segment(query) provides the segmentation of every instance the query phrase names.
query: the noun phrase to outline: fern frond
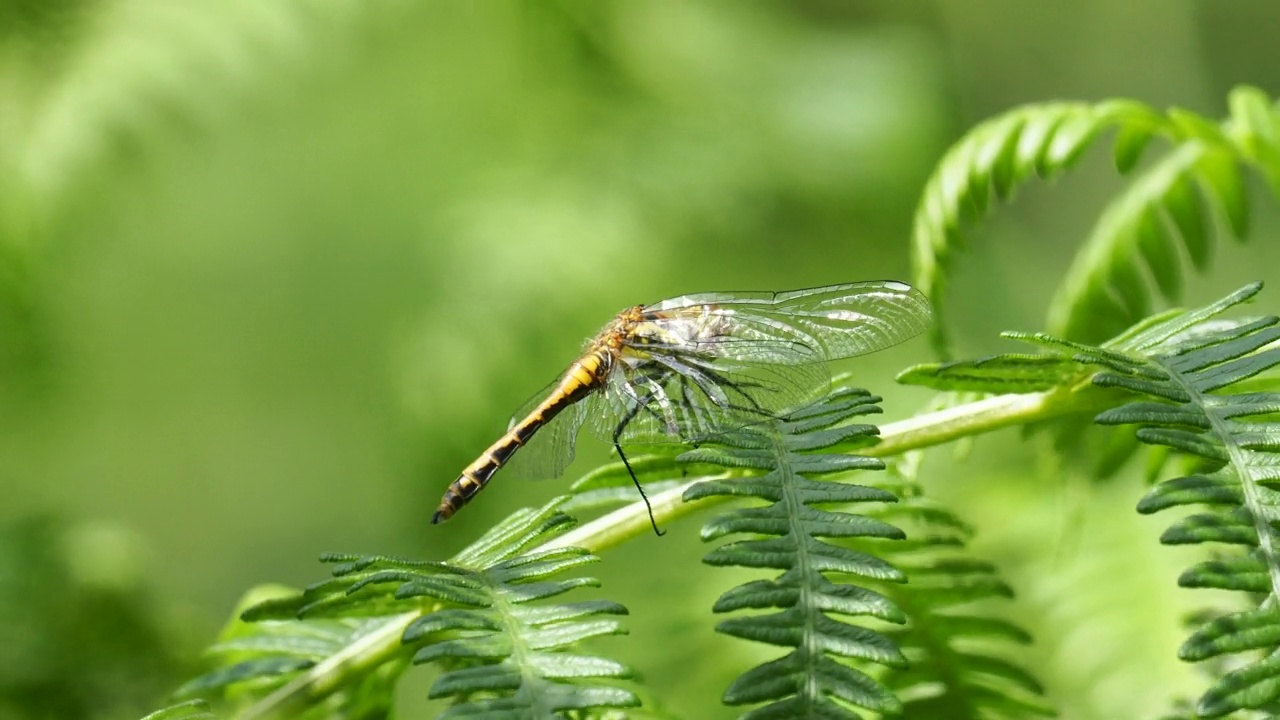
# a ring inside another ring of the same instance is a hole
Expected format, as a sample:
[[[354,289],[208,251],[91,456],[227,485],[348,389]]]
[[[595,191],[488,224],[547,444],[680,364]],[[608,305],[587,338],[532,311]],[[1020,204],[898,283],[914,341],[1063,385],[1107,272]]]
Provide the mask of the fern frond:
[[[575,547],[540,549],[535,547],[567,529],[574,521],[558,510],[561,498],[543,509],[518,511],[448,563],[416,561],[377,556],[326,556],[325,561],[335,563],[334,578],[311,588],[295,601],[300,619],[349,615],[374,608],[377,613],[410,605],[424,610],[405,628],[400,641],[413,650],[412,663],[437,663],[444,671],[431,688],[431,698],[453,698],[455,703],[442,717],[548,717],[558,713],[588,709],[632,707],[640,704],[637,694],[615,682],[631,675],[622,664],[578,651],[578,644],[591,638],[625,632],[615,616],[627,614],[623,606],[603,599],[551,604],[539,602],[581,587],[599,585],[594,579],[561,575],[597,559],[586,551]],[[260,612],[277,615],[282,607],[267,605]]]
[[[870,510],[869,515],[903,528],[909,539],[884,547],[883,552],[910,580],[905,584],[886,584],[876,587],[910,617],[909,626],[886,631],[910,661],[909,668],[884,672],[880,679],[903,701],[903,718],[919,720],[1018,720],[1055,715],[1042,699],[1043,687],[1030,673],[1001,656],[1002,646],[1030,643],[1032,637],[1019,626],[982,610],[985,600],[1012,598],[1012,589],[1000,579],[994,566],[971,557],[965,549],[973,530],[952,513],[923,497],[917,483],[904,477],[885,487],[900,498],[899,503]],[[894,465],[895,475],[919,459],[917,452]]]
[[[702,481],[685,492],[686,500],[717,496],[750,497],[767,501],[768,505],[733,509],[711,520],[701,532],[705,541],[745,532],[753,538],[724,543],[703,560],[710,565],[772,569],[782,572],[777,578],[753,581],[725,592],[713,606],[717,614],[747,609],[777,611],[722,621],[716,630],[740,638],[793,649],[787,655],[745,672],[726,690],[723,700],[729,705],[766,704],[746,714],[750,718],[857,718],[850,705],[885,713],[897,713],[902,706],[890,690],[866,674],[833,658],[849,658],[896,666],[906,664],[902,653],[886,635],[832,616],[868,616],[892,623],[905,622],[903,612],[881,594],[842,579],[847,576],[902,582],[902,572],[875,556],[824,539],[866,537],[902,539],[900,529],[864,515],[820,509],[818,504],[895,502],[892,493],[864,486],[812,478],[855,469],[883,469],[882,461],[854,455],[813,452],[838,445],[866,446],[878,431],[871,425],[846,423],[850,418],[879,411],[877,398],[862,390],[843,390],[802,411],[711,439],[713,445],[684,454],[685,459],[767,471],[763,475]]]
[[[1239,88],[1230,95],[1231,118],[1222,125],[1176,109],[1163,113],[1133,101],[1108,101],[1096,104],[1056,103],[1028,106],[1010,111],[975,128],[948,152],[926,187],[915,217],[913,252],[916,285],[930,297],[941,316],[947,274],[954,257],[965,245],[962,224],[987,213],[991,197],[1006,199],[1033,175],[1048,179],[1069,170],[1087,148],[1106,130],[1115,129],[1114,161],[1121,174],[1132,170],[1153,138],[1162,137],[1174,147],[1172,152],[1145,172],[1103,214],[1052,302],[1048,326],[1054,334],[1087,341],[1099,341],[1148,315],[1153,293],[1143,278],[1142,265],[1148,266],[1162,296],[1177,300],[1182,286],[1181,246],[1197,269],[1207,266],[1215,214],[1222,217],[1233,235],[1241,239],[1248,231],[1249,212],[1240,165],[1256,167],[1280,189],[1280,120],[1271,101],[1257,89]],[[941,320],[933,325],[934,341],[944,358],[950,354],[946,326]]]
[[[577,645],[590,638],[624,632],[616,617],[627,613],[625,607],[603,599],[556,603],[540,602],[580,587],[599,585],[594,579],[562,575],[597,559],[583,549],[549,545],[575,522],[559,510],[563,497],[542,508],[519,510],[448,562],[412,560],[380,556],[326,555],[321,560],[334,564],[333,577],[292,595],[265,600],[249,607],[209,654],[220,661],[216,669],[182,687],[181,695],[216,694],[236,706],[250,705],[236,717],[305,716],[313,709],[326,717],[357,718],[383,716],[393,696],[391,688],[409,663],[434,662],[444,670],[431,689],[431,697],[455,699],[442,717],[548,717],[560,712],[639,706],[638,695],[617,683],[630,675],[620,663],[580,652]]]
[[[381,625],[381,618],[342,618],[329,620],[269,620],[251,623],[233,622],[217,643],[208,649],[206,656],[214,660],[215,668],[180,687],[175,693],[176,697],[224,698],[230,705],[243,705],[279,687],[297,675],[358,642]],[[333,717],[352,718],[377,717],[388,712],[394,696],[392,690],[402,668],[391,662],[389,671],[366,674],[324,699],[324,713]]]
[[[1196,702],[1196,717],[1212,718],[1250,709],[1274,714],[1280,704],[1280,509],[1280,379],[1262,375],[1280,364],[1280,318],[1273,316],[1227,319],[1223,314],[1256,296],[1262,285],[1257,282],[1205,307],[1188,311],[1171,311],[1146,319],[1100,347],[1043,334],[1006,334],[1051,349],[1051,356],[1080,367],[1093,387],[1143,396],[1137,400],[1110,396],[1109,407],[1094,418],[1102,426],[1137,425],[1136,440],[1164,450],[1157,455],[1157,469],[1172,452],[1194,460],[1194,471],[1156,485],[1138,504],[1139,512],[1152,513],[1173,507],[1198,506],[1203,510],[1177,520],[1161,537],[1165,544],[1218,543],[1229,548],[1184,572],[1178,581],[1181,586],[1244,591],[1253,599],[1253,609],[1204,618],[1180,651],[1180,657],[1192,662],[1216,661],[1221,667],[1210,689]],[[908,378],[924,382],[970,377],[969,364],[952,363],[914,371]],[[1018,378],[1026,361],[1017,355],[1011,362],[984,361],[976,366]],[[908,603],[891,594],[900,606],[918,616]],[[1069,371],[1064,374],[1075,384],[1079,378]],[[1044,361],[1047,367],[1060,368],[1059,363]]]
[[[1254,296],[1261,288],[1255,283],[1203,309],[1177,315],[1132,337],[1129,346],[1148,350],[1146,356],[1105,357],[1108,369],[1093,379],[1097,385],[1121,387],[1146,396],[1098,415],[1097,423],[1138,426],[1138,440],[1201,459],[1208,467],[1205,472],[1173,478],[1152,488],[1137,506],[1141,513],[1153,513],[1173,507],[1199,506],[1201,511],[1175,521],[1160,538],[1165,544],[1216,543],[1229,546],[1213,558],[1189,568],[1179,579],[1180,586],[1241,590],[1261,599],[1254,609],[1224,615],[1201,625],[1181,647],[1180,658],[1195,662],[1236,655],[1236,667],[1217,679],[1195,706],[1200,717],[1220,717],[1239,710],[1272,708],[1280,699],[1280,520],[1280,438],[1280,393],[1273,391],[1227,392],[1231,386],[1280,365],[1280,319],[1275,316],[1226,321],[1217,316]]]
[[[1193,566],[1178,579],[1181,586],[1244,591],[1259,599],[1254,609],[1223,615],[1203,623],[1182,646],[1179,657],[1192,662],[1233,656],[1233,668],[1225,671],[1196,704],[1197,717],[1219,717],[1241,710],[1272,710],[1280,701],[1280,485],[1280,395],[1272,381],[1256,378],[1280,363],[1280,319],[1275,316],[1225,320],[1223,313],[1253,298],[1262,288],[1257,282],[1201,309],[1168,312],[1140,323],[1101,347],[1042,334],[1008,334],[1053,349],[1059,356],[1100,369],[1091,376],[1092,385],[1140,395],[1142,399],[1117,402],[1094,418],[1100,426],[1137,425],[1136,440],[1197,459],[1202,471],[1168,480],[1153,487],[1137,506],[1140,513],[1153,513],[1173,507],[1201,506],[1203,511],[1179,519],[1160,538],[1166,544],[1216,543],[1231,546],[1212,559]]]

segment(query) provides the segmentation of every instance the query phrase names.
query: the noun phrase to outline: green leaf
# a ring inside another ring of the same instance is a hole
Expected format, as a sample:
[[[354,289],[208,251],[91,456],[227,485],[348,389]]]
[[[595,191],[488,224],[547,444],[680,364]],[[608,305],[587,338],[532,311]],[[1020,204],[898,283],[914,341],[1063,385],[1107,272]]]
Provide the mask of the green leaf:
[[[1268,607],[1230,614],[1207,623],[1190,636],[1179,649],[1179,658],[1189,661],[1201,661],[1222,655],[1262,649],[1272,649],[1280,646],[1280,610],[1274,607]]]
[[[916,365],[897,375],[898,382],[948,391],[977,392],[998,394],[1046,391],[1059,387],[1081,373],[1082,365],[1073,359],[1057,355],[1003,354],[972,360]]]
[[[1150,143],[1154,136],[1152,129],[1138,125],[1120,126],[1113,149],[1113,159],[1117,170],[1122,174],[1127,174],[1137,165],[1143,153]]]

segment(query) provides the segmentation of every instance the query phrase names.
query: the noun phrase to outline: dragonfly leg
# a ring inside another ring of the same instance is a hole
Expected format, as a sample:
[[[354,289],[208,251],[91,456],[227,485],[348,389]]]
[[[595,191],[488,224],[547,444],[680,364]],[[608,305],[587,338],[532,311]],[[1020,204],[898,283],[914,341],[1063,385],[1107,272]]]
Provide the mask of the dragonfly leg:
[[[652,396],[641,398],[637,396],[633,396],[637,401],[634,407],[630,409],[614,430],[612,439],[614,447],[625,466],[647,509],[652,528],[657,536],[662,537],[665,533],[657,527],[650,502],[644,490],[628,460],[621,446],[619,439],[626,427],[635,417],[641,409],[646,409]]]
[[[672,370],[680,379],[682,386],[682,394],[687,406],[697,408],[697,404],[690,394],[690,386],[695,387],[715,405],[723,409],[758,415],[767,418],[776,417],[773,413],[761,407],[754,397],[747,393],[743,388],[764,387],[764,384],[739,380],[732,380],[706,363],[691,361],[687,363],[673,358],[662,358],[658,360]],[[731,401],[729,391],[735,392],[751,406],[738,405]]]
[[[740,406],[728,405],[732,409],[750,412],[773,418],[774,414],[761,407],[754,397],[747,393],[743,388],[764,387],[761,383],[735,381],[731,380],[720,373],[709,369],[704,369],[704,373],[714,382],[726,388],[735,392],[750,404],[750,408]]]
[[[662,418],[668,434],[674,436],[679,436],[679,429],[671,408],[671,402],[661,385],[655,378],[648,375],[642,375],[638,378],[646,387],[648,394],[641,402],[637,397],[638,406],[650,409],[649,405],[656,401],[662,410]],[[632,412],[629,417],[625,418],[621,425],[624,429],[636,412]]]

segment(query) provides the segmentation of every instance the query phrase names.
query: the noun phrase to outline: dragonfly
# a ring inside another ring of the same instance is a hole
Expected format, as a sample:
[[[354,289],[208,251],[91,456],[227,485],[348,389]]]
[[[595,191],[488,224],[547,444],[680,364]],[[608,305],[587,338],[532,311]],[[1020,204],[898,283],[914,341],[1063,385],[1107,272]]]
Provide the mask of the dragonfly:
[[[580,356],[553,382],[523,405],[509,423],[507,432],[480,454],[446,490],[431,523],[446,521],[471,500],[521,451],[511,471],[527,477],[559,477],[572,460],[577,436],[583,427],[614,446],[647,506],[648,500],[623,450],[624,445],[678,441],[697,444],[698,440],[774,418],[807,404],[830,387],[829,361],[872,353],[898,344],[925,331],[931,319],[930,301],[915,288],[898,281],[868,281],[783,292],[715,292],[691,294],[623,310],[589,340]],[[654,532],[662,535],[650,511]]]

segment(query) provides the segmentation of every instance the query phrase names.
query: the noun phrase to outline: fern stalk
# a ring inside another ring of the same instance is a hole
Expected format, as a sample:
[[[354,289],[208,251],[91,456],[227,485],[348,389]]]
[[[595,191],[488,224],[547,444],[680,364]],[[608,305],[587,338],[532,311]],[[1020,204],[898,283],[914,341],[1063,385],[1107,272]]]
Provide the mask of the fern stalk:
[[[1074,394],[1058,390],[1025,394],[1005,394],[955,406],[880,426],[880,443],[860,450],[859,454],[879,458],[895,456],[908,451],[939,445],[961,437],[968,437],[1012,426],[1018,426],[1089,409]],[[571,546],[583,547],[593,552],[601,552],[636,536],[650,533],[648,515],[643,502],[635,502],[575,528],[547,544],[544,548]],[[730,499],[716,496],[683,503],[681,499],[687,489],[713,477],[699,476],[650,497],[655,518],[662,524]]]
[[[1276,551],[1277,532],[1272,523],[1274,515],[1271,502],[1263,498],[1260,485],[1250,472],[1251,462],[1245,450],[1236,439],[1237,432],[1230,428],[1219,413],[1209,412],[1204,414],[1210,424],[1208,435],[1221,441],[1229,457],[1229,466],[1237,470],[1244,501],[1243,505],[1249,511],[1258,540],[1258,546],[1265,561],[1270,581],[1270,598],[1280,598],[1280,558]],[[1191,398],[1189,404],[1199,407],[1212,407],[1214,398],[1203,393],[1182,374],[1170,371],[1171,380]]]

